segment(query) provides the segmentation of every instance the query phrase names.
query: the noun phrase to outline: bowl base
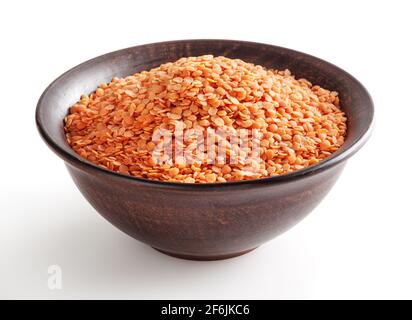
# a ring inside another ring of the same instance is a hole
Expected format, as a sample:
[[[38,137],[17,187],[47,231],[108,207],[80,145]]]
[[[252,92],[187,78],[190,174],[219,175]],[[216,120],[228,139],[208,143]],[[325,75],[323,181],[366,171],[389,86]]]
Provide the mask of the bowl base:
[[[176,258],[188,260],[206,261],[221,260],[237,257],[243,255],[252,251],[259,247],[257,247],[243,251],[239,252],[221,255],[211,255],[203,256],[189,255],[176,253],[167,251],[153,247],[153,249],[154,249],[162,253]]]

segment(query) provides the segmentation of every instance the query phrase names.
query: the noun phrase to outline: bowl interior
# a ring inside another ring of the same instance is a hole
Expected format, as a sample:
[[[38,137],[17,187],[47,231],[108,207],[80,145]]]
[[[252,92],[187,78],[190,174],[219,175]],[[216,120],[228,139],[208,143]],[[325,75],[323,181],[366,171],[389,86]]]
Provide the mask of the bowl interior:
[[[109,82],[114,76],[123,77],[144,70],[148,70],[163,63],[177,60],[182,57],[209,54],[217,56],[221,55],[231,58],[237,58],[269,68],[280,69],[288,69],[298,78],[304,77],[313,83],[328,89],[338,91],[342,107],[348,118],[348,128],[346,141],[342,147],[329,158],[326,162],[333,158],[337,161],[343,160],[358,150],[366,140],[373,120],[373,103],[367,91],[355,78],[341,69],[325,61],[309,55],[285,48],[270,45],[248,42],[225,40],[186,40],[151,44],[133,47],[114,52],[92,59],[73,68],[54,81],[45,91],[39,101],[36,114],[36,118],[39,129],[44,139],[60,156],[85,161],[72,150],[65,140],[63,125],[63,119],[67,114],[68,108],[78,100],[81,95],[93,92],[101,82]]]

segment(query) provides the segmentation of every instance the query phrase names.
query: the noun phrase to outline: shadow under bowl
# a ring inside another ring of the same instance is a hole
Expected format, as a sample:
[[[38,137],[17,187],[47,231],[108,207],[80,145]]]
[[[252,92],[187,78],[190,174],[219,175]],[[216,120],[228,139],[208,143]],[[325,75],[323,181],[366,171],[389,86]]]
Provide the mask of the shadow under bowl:
[[[365,88],[351,75],[330,63],[309,55],[281,47],[250,42],[226,40],[183,40],[137,46],[106,54],[83,63],[66,72],[52,83],[43,93],[37,105],[36,120],[40,134],[51,149],[64,160],[75,183],[83,195],[99,213],[115,226],[136,239],[170,255],[186,259],[209,260],[230,258],[250,251],[285,231],[305,217],[325,196],[337,180],[346,162],[366,141],[370,134],[374,113],[372,100]],[[327,89],[338,91],[342,108],[348,119],[347,137],[343,146],[329,158],[317,164],[295,172],[264,179],[216,184],[187,184],[156,181],[126,176],[103,169],[82,158],[72,150],[66,141],[63,126],[63,120],[70,106],[78,100],[81,94],[93,92],[101,82],[109,82],[114,76],[121,77],[152,68],[166,62],[173,61],[185,56],[197,56],[206,54],[220,55],[276,69],[289,69],[298,78],[302,77]]]

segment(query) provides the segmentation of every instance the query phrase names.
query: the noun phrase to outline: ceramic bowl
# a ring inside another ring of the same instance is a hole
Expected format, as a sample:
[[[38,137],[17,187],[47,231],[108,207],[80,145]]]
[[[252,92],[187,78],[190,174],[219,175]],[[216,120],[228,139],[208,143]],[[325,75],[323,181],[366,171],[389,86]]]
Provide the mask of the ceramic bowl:
[[[374,111],[372,99],[360,82],[343,70],[316,57],[281,47],[251,42],[224,40],[183,40],[136,46],[104,55],[85,62],[66,72],[52,83],[43,93],[37,105],[36,120],[39,131],[45,142],[64,162],[77,187],[94,208],[113,225],[134,238],[170,255],[182,258],[202,260],[224,259],[240,255],[250,251],[292,227],[314,209],[330,190],[340,175],[347,161],[365,142],[370,134]],[[152,68],[166,62],[173,61],[185,56],[196,56],[206,54],[240,59],[269,68],[288,69],[297,77],[302,77],[325,88],[339,92],[341,105],[348,118],[347,138],[342,147],[329,158],[317,164],[295,172],[263,179],[215,184],[187,184],[156,181],[127,176],[106,170],[87,161],[74,152],[66,142],[63,127],[63,120],[70,106],[78,100],[81,94],[93,92],[100,82],[109,82],[114,76],[121,77]]]

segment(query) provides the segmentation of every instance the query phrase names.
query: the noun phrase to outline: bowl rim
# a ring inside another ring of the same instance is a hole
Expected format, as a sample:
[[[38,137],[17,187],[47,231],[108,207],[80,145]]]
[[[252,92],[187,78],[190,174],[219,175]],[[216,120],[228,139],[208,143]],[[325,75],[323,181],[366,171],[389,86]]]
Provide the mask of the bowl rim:
[[[38,101],[35,113],[36,126],[41,136],[48,146],[61,158],[65,161],[78,168],[84,170],[88,169],[102,174],[106,174],[115,178],[126,179],[132,182],[149,186],[153,186],[177,189],[217,189],[229,187],[244,187],[246,186],[283,183],[315,174],[330,168],[346,160],[358,151],[366,142],[369,138],[373,129],[375,121],[375,115],[374,104],[370,94],[360,81],[346,71],[331,63],[315,56],[302,52],[284,47],[270,44],[241,40],[219,39],[186,39],[182,40],[176,40],[157,42],[129,47],[103,54],[78,64],[62,74],[50,83],[43,92]],[[212,41],[236,44],[272,47],[277,49],[284,50],[301,55],[332,67],[353,81],[364,91],[370,102],[368,112],[370,119],[363,134],[357,137],[341,151],[345,144],[331,155],[318,163],[289,173],[264,178],[245,180],[214,183],[193,183],[171,182],[158,180],[154,180],[122,174],[99,166],[83,158],[75,152],[71,153],[65,150],[45,129],[41,114],[41,110],[47,107],[45,100],[48,92],[62,79],[71,73],[105,57],[126,52],[132,49],[177,43],[194,42],[214,42]]]

